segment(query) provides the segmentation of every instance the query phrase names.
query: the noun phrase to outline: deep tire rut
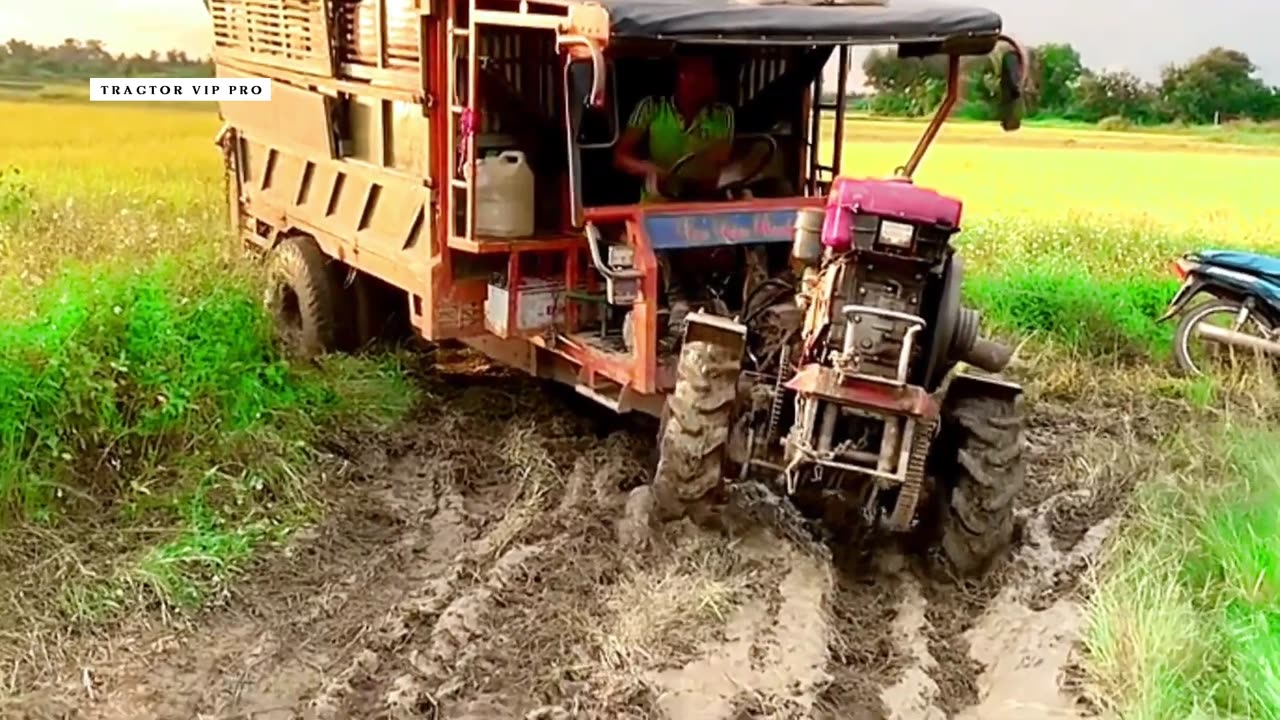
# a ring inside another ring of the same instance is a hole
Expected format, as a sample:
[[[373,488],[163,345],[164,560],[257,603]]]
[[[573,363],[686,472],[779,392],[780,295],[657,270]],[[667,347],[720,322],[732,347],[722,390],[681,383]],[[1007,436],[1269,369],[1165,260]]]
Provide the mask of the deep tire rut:
[[[644,553],[627,552],[616,540],[627,492],[652,475],[652,436],[633,432],[601,433],[599,420],[585,418],[524,380],[483,375],[427,379],[431,402],[398,437],[366,448],[355,458],[362,477],[340,488],[328,519],[264,561],[236,595],[182,627],[151,627],[139,622],[87,640],[61,678],[25,678],[25,695],[0,702],[0,718],[255,718],[605,719],[732,720],[751,718],[983,720],[1086,717],[1066,684],[1081,626],[1078,579],[1115,524],[1123,494],[1114,488],[1141,464],[1133,436],[1097,435],[1069,412],[1033,418],[1019,545],[992,576],[964,585],[936,581],[896,548],[832,549],[816,541],[804,519],[762,487],[734,487],[727,535],[711,535],[687,521],[671,524]],[[1081,483],[1068,474],[1123,455],[1136,458]]]

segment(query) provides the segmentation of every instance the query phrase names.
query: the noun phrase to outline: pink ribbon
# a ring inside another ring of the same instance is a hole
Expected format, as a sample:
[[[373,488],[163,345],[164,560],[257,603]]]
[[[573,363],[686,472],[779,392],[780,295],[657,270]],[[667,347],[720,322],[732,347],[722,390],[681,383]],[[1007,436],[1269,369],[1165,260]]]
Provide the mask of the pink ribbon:
[[[470,140],[476,133],[476,122],[474,110],[470,108],[464,108],[459,119],[461,141],[458,147],[458,172],[465,178],[467,165],[467,154],[470,144]]]

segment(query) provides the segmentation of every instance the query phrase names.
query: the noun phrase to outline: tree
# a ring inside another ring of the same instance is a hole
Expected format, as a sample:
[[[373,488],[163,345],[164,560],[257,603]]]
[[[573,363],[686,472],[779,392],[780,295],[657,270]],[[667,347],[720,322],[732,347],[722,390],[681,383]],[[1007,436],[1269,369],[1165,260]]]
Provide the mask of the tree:
[[[871,103],[873,112],[895,115],[919,116],[927,113],[940,103],[945,92],[948,60],[940,55],[922,59],[897,57],[896,52],[873,50],[864,62],[863,69],[867,79],[867,84],[875,90]]]
[[[39,54],[32,44],[12,38],[6,45],[8,52],[7,73],[20,76],[29,74],[33,69]]]
[[[943,57],[933,57],[923,60],[901,59],[890,53],[873,52],[863,66],[869,83],[877,92],[873,108],[885,114],[922,115],[935,108],[945,93],[947,60]],[[1075,106],[1074,88],[1084,68],[1078,53],[1071,45],[1052,44],[1028,49],[1027,83],[1022,101],[1025,114],[1032,115],[1043,113],[1066,115]],[[990,120],[996,118],[1000,89],[1000,59],[1007,50],[1002,48],[987,56],[963,58],[961,65],[962,82],[960,114],[971,119]]]
[[[1069,44],[1045,44],[1032,50],[1038,62],[1039,112],[1060,116],[1072,115],[1076,101],[1076,86],[1084,73],[1084,66],[1077,50]]]
[[[1183,65],[1165,67],[1159,86],[1150,85],[1128,72],[1099,72],[1086,69],[1078,51],[1070,44],[1052,43],[1028,49],[1028,82],[1021,102],[1027,116],[1047,115],[1095,121],[1115,115],[1142,124],[1179,120],[1197,123],[1212,122],[1218,114],[1226,118],[1246,117],[1258,120],[1280,119],[1280,89],[1269,87],[1254,74],[1257,70],[1246,54],[1218,46]],[[945,94],[948,59],[940,55],[921,59],[899,57],[895,51],[871,51],[863,66],[868,85],[875,90],[868,108],[879,114],[913,116],[927,115],[937,107]],[[995,120],[1000,93],[999,58],[1002,49],[989,56],[964,58],[961,65],[962,103],[957,114],[974,119]]]
[[[1127,71],[1097,73],[1085,70],[1078,83],[1076,90],[1076,102],[1083,119],[1094,122],[1107,117],[1119,116],[1140,123],[1147,123],[1156,119],[1156,94],[1154,88]]]
[[[1245,53],[1220,47],[1216,47],[1183,65],[1169,65],[1163,71],[1159,94],[1167,109],[1177,118],[1188,122],[1201,123],[1213,122],[1217,112],[1230,117],[1248,117],[1259,120],[1273,118],[1277,102],[1275,92],[1260,79],[1254,76],[1257,68]]]
[[[0,45],[0,77],[33,78],[74,78],[157,75],[162,76],[212,76],[212,64],[205,58],[192,59],[183,51],[170,51],[163,55],[153,50],[148,59],[137,55],[130,57],[109,54],[103,41],[92,39],[82,41],[74,38],[67,38],[61,44],[51,47],[40,47],[15,39]]]

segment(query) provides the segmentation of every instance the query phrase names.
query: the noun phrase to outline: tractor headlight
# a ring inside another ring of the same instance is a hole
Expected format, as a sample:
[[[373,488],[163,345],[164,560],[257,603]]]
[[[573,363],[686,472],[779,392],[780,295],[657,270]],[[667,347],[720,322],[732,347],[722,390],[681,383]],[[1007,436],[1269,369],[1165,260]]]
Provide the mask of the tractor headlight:
[[[878,241],[884,244],[900,248],[911,248],[916,228],[910,224],[884,220],[881,224]]]

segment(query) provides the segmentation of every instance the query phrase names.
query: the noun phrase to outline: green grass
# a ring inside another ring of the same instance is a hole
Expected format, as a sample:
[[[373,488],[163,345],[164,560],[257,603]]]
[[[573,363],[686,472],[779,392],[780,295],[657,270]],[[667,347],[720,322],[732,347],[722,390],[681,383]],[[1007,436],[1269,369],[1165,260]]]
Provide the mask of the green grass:
[[[1177,136],[1197,139],[1213,143],[1259,146],[1280,146],[1280,122],[1231,121],[1218,125],[1189,125],[1181,123],[1146,125],[1130,122],[1114,126],[1103,123],[1096,123],[1050,116],[1037,116],[1023,119],[1022,127],[1028,130],[1068,130],[1125,134]],[[866,112],[847,112],[845,116],[863,122],[926,124],[930,118],[905,118],[871,114]],[[993,121],[976,119],[957,114],[948,119],[948,125],[967,126],[992,126],[997,124]]]
[[[179,266],[170,262],[140,272],[91,270],[68,274],[39,294],[35,319],[0,324],[0,502],[0,518],[47,518],[58,504],[75,496],[76,459],[91,457],[121,468],[114,473],[136,484],[140,473],[161,463],[157,460],[214,434],[223,438],[252,433],[291,412],[323,415],[337,407],[338,397],[328,385],[291,370],[274,354],[268,322],[255,299],[237,284],[205,282],[181,288]],[[112,497],[120,488],[97,488]]]
[[[250,276],[235,266],[220,265],[211,252],[193,250],[180,260],[162,260],[135,270],[86,266],[64,274],[37,292],[29,315],[0,321],[0,527],[98,528],[122,537],[141,527],[146,541],[133,548],[115,544],[122,557],[103,561],[111,571],[85,574],[67,583],[63,599],[72,616],[91,618],[148,597],[173,606],[193,606],[229,579],[262,542],[277,539],[312,516],[312,444],[334,428],[373,428],[402,416],[414,394],[392,359],[335,358],[321,367],[288,365],[279,354]]]
[[[210,142],[218,123],[213,112],[38,102],[4,103],[12,128],[0,141],[0,156],[22,170],[0,174],[0,518],[0,605],[0,646],[26,618],[55,606],[59,618],[93,622],[149,607],[193,608],[218,595],[260,552],[325,511],[316,441],[337,430],[383,426],[402,415],[413,395],[394,358],[333,358],[316,367],[285,364],[275,349],[260,307],[256,278],[227,240],[220,158]],[[1130,389],[1143,369],[1142,388],[1186,401],[1189,423],[1211,422],[1232,393],[1214,381],[1176,381],[1148,368],[1165,364],[1171,327],[1153,324],[1176,286],[1166,264],[1183,252],[1212,246],[1271,248],[1280,219],[1267,179],[1277,174],[1280,158],[1272,149],[1228,148],[1160,132],[1108,133],[1074,126],[1004,135],[986,125],[956,123],[926,158],[918,182],[966,200],[966,228],[958,243],[967,267],[965,294],[996,331],[1069,352],[1045,371],[1069,385],[1100,368],[1122,368],[1096,381]],[[1090,609],[1090,668],[1109,702],[1125,717],[1273,717],[1276,660],[1274,538],[1280,536],[1276,433],[1255,431],[1218,438],[1192,432],[1134,504],[1133,517],[1098,573],[1099,593]],[[907,157],[920,126],[886,120],[849,131],[847,172],[882,175]]]
[[[326,505],[318,443],[336,433],[377,429],[400,418],[415,396],[395,357],[331,358],[316,366],[287,364],[279,354],[261,305],[258,271],[228,238],[220,157],[210,141],[217,126],[217,114],[168,108],[31,102],[3,104],[12,131],[0,138],[0,409],[0,603],[15,610],[0,615],[0,645],[25,618],[58,616],[95,622],[156,602],[171,608],[196,606],[219,591],[266,545],[319,517]]]
[[[1177,283],[1165,279],[1137,277],[1127,281],[1094,277],[1079,268],[1043,266],[1017,266],[1008,272],[970,278],[965,289],[967,300],[982,312],[985,322],[998,331],[1008,334],[1051,341],[1071,351],[1097,356],[1120,356],[1135,359],[1165,356],[1170,348],[1173,328],[1171,324],[1157,325],[1156,321],[1176,289]]]
[[[1089,604],[1088,646],[1090,671],[1106,704],[1121,717],[1142,720],[1162,718],[1280,718],[1280,539],[1280,434],[1270,427],[1218,432],[1191,432],[1154,479],[1139,489],[1130,518],[1098,571],[1097,590]]]
[[[966,268],[964,290],[966,302],[982,312],[984,326],[1002,334],[1054,345],[1078,355],[1145,362],[1169,356],[1174,323],[1156,324],[1179,284],[1167,267],[1170,261],[1191,250],[1220,244],[1195,234],[1166,232],[1156,225],[1122,224],[1083,216],[1050,225],[1023,219],[982,219],[963,232],[955,244]]]
[[[1229,122],[1218,125],[1189,125],[1177,123],[1153,125],[1130,124],[1122,128],[1108,131],[1190,136],[1200,138],[1210,142],[1251,145],[1280,145],[1280,121],[1258,122],[1243,120]],[[1024,127],[1063,129],[1099,129],[1099,124],[1061,118],[1043,117],[1027,119],[1024,123]]]

